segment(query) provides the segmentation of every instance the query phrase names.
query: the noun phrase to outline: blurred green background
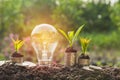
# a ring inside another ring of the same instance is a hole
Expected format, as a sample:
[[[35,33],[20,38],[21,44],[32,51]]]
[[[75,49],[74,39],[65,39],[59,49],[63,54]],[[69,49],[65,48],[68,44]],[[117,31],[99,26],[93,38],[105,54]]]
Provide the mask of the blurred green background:
[[[85,24],[85,26],[80,36],[91,38],[91,43],[89,46],[89,54],[91,57],[91,64],[100,65],[116,66],[120,66],[120,15],[120,0],[0,0],[0,60],[5,60],[9,59],[9,56],[14,52],[13,45],[12,41],[11,41],[10,37],[14,37],[15,38],[19,36],[19,38],[24,40],[26,42],[21,50],[21,51],[25,56],[25,60],[33,61],[36,62],[36,55],[31,45],[30,39],[30,35],[32,30],[35,26],[39,24],[46,23],[50,24],[56,27],[56,28],[60,28],[66,31],[66,32],[72,30],[77,30],[77,29],[80,25]],[[68,44],[65,39],[61,36],[59,41],[63,44],[58,44],[58,46],[55,52],[54,59],[55,62],[62,62],[64,57],[64,52],[65,48]],[[79,52],[80,53],[79,39],[76,45]]]

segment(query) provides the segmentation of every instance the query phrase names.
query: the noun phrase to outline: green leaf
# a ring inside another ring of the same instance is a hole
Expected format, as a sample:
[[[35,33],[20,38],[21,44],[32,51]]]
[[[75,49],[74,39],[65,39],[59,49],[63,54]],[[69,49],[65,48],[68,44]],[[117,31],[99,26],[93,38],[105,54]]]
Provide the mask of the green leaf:
[[[72,40],[73,40],[74,35],[74,31],[69,31],[68,34],[68,36],[70,40],[70,46],[74,45],[73,44]]]
[[[19,39],[15,40],[12,38],[11,38],[14,44],[14,47],[17,52],[20,48],[21,48],[24,43],[24,41],[18,40]]]
[[[16,40],[14,44],[16,51],[18,51],[18,45],[21,41],[20,40]]]
[[[70,40],[68,36],[63,30],[59,29],[58,30],[69,42],[70,44]]]
[[[76,32],[72,41],[73,43],[76,39],[77,41],[78,36],[80,33],[80,32],[84,26],[83,24],[82,26],[80,26]]]
[[[17,44],[17,49],[16,47],[17,51],[21,48],[24,43],[25,42],[21,41]]]
[[[80,38],[80,40],[82,51],[84,54],[86,53],[88,45],[90,41],[90,39],[84,38]]]
[[[70,40],[72,41],[72,40],[74,36],[74,31],[69,31],[68,34]]]

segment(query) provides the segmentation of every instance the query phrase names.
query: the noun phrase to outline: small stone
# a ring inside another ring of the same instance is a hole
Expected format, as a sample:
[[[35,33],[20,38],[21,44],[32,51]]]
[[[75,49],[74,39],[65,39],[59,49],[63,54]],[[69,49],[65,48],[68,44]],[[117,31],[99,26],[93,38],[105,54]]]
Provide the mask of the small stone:
[[[94,71],[94,70],[89,68],[89,66],[84,66],[83,69],[86,70],[90,71]]]

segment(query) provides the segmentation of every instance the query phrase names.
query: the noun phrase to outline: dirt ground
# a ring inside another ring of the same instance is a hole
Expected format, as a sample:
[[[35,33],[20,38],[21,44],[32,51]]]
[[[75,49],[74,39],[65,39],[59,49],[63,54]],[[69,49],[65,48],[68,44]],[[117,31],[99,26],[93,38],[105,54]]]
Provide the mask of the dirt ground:
[[[120,68],[105,67],[101,67],[104,69],[99,70],[101,69],[93,69],[93,71],[83,69],[83,68],[77,66],[71,67],[66,67],[62,66],[56,67],[41,67],[37,66],[33,67],[29,67],[21,66],[9,63],[6,63],[1,66],[0,67],[0,80],[120,80]]]

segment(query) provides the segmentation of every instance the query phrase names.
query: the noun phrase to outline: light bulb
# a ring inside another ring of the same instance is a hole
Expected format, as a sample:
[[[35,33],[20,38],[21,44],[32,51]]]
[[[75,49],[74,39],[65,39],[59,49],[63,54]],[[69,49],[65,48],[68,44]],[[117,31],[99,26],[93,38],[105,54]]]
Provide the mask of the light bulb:
[[[37,57],[39,65],[49,65],[47,66],[51,65],[52,60],[55,49],[57,47],[58,41],[57,34],[58,34],[56,29],[51,25],[47,24],[39,24],[41,25],[37,25],[33,30],[31,34],[32,44],[33,47],[37,55]]]

